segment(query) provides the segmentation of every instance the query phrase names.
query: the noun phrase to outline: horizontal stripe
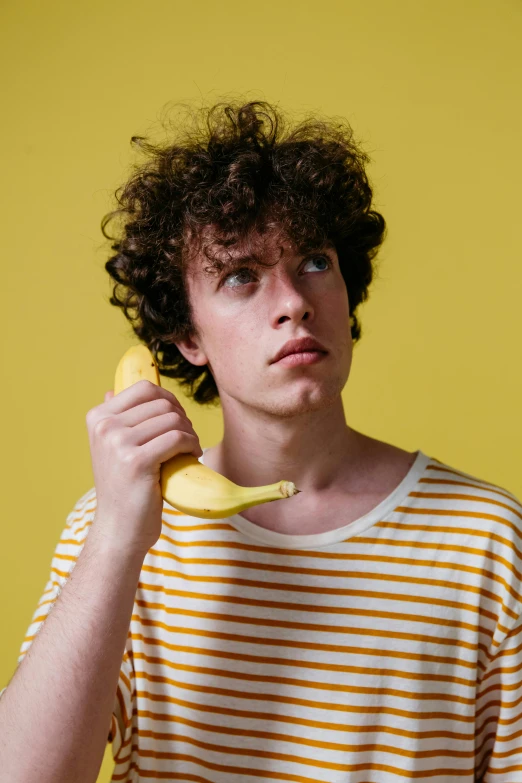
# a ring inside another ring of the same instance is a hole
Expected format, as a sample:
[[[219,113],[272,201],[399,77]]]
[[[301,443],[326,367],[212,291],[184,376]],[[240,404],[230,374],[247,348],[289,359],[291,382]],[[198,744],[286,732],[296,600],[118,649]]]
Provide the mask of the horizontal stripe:
[[[213,705],[197,701],[188,701],[171,695],[159,694],[143,689],[138,689],[137,696],[142,702],[149,701],[157,701],[174,705],[195,711],[258,721],[262,719],[273,722],[304,726],[320,731],[348,732],[357,734],[370,733],[376,732],[417,739],[452,739],[471,742],[474,734],[461,731],[437,730],[411,731],[398,728],[394,725],[385,723],[363,725],[351,724],[314,719],[314,721],[279,712],[263,712],[257,707],[252,711]],[[136,715],[155,721],[177,721],[177,712],[169,713],[156,713],[149,709],[138,709]],[[415,714],[407,711],[398,711],[402,715],[408,716]],[[323,709],[329,709],[329,705],[325,705]],[[396,715],[396,711],[390,714]]]
[[[472,767],[460,770],[454,767],[436,768],[412,771],[389,764],[377,763],[362,763],[348,764],[322,763],[315,760],[301,757],[293,757],[288,754],[274,753],[226,747],[229,755],[247,755],[252,758],[260,758],[285,762],[298,762],[313,769],[343,772],[378,771],[397,775],[408,779],[429,778],[452,775],[454,777],[468,776],[473,773]],[[201,755],[195,756],[188,754],[168,752],[156,750],[149,751],[137,746],[135,753],[144,758],[163,759],[173,761],[190,761],[206,769],[220,771],[230,775],[235,774],[274,779],[304,781],[311,783],[318,783],[317,778],[306,778],[293,776],[280,772],[273,772],[265,770],[258,770],[253,767],[242,767],[222,764],[212,763],[205,759]],[[189,736],[182,736],[179,740],[189,742],[202,750],[214,750],[208,743],[200,742]],[[172,773],[155,770],[152,776],[162,778],[169,776]],[[147,777],[142,767],[140,767],[140,777]]]
[[[381,638],[412,641],[430,644],[441,644],[453,647],[460,647],[472,651],[476,651],[480,645],[455,638],[448,638],[438,637],[428,634],[418,634],[360,627],[337,626],[295,622],[291,621],[278,621],[260,617],[256,618],[213,612],[208,612],[169,607],[166,611],[175,615],[214,621],[252,625],[259,627],[265,626],[273,628],[299,630],[327,634],[369,636],[373,638]],[[146,609],[164,608],[164,606],[137,599],[136,603]],[[155,628],[163,628],[168,630],[169,626],[159,621],[149,623]]]
[[[235,653],[213,648],[194,647],[176,644],[168,646],[177,651],[189,652],[195,655],[203,655],[229,659],[239,662],[250,662],[275,666],[290,666],[296,668],[304,668],[343,673],[376,674],[383,676],[395,676],[407,679],[428,680],[434,682],[450,682],[472,688],[476,687],[476,680],[453,675],[435,674],[431,671],[423,674],[404,670],[384,668],[375,668],[370,665],[362,666],[345,665],[332,663],[324,663],[317,661],[306,661],[295,658],[270,657],[266,655],[249,655],[243,652]],[[381,657],[387,652],[381,649],[380,651],[372,651],[374,655]],[[278,648],[284,649],[285,643],[282,639]],[[353,652],[361,654],[362,649],[352,650]],[[403,656],[406,660],[411,661],[411,656]],[[439,658],[436,663],[444,662]]]
[[[203,724],[196,721],[189,720],[178,715],[174,721],[183,726],[189,726],[195,729],[220,734],[225,734],[230,737],[254,737],[278,743],[288,742],[304,746],[307,750],[311,748],[318,748],[332,750],[345,753],[365,753],[370,750],[406,758],[463,758],[470,759],[473,755],[473,751],[468,751],[441,749],[428,750],[415,752],[392,745],[381,745],[377,743],[344,744],[336,742],[325,742],[304,737],[293,737],[292,735],[251,729],[237,729],[216,725]],[[187,734],[152,731],[148,729],[138,729],[136,733],[141,737],[148,737],[156,739],[160,742],[182,742],[193,743],[215,753],[235,753],[247,755],[261,753],[251,748],[244,749],[229,745],[225,746],[208,742],[199,742],[190,738]],[[298,760],[303,763],[301,755]],[[323,766],[320,762],[317,766]]]
[[[473,715],[441,710],[434,710],[430,706],[425,713],[421,709],[409,710],[386,706],[382,703],[377,707],[369,705],[358,707],[351,703],[338,704],[332,701],[325,701],[280,695],[274,692],[268,693],[246,692],[242,690],[235,691],[230,689],[207,685],[199,685],[182,680],[175,680],[167,676],[153,675],[145,671],[138,671],[136,677],[151,682],[155,682],[173,686],[196,693],[213,694],[229,698],[246,699],[254,701],[263,701],[293,705],[320,710],[330,710],[334,712],[345,712],[351,714],[365,715],[386,714],[407,718],[415,716],[415,720],[434,720],[453,721],[465,723],[473,723],[474,719]],[[163,695],[160,700],[171,703],[171,696]],[[396,695],[389,692],[387,695]],[[349,688],[344,690],[349,693]]]
[[[517,614],[507,607],[502,605],[502,598],[487,590],[475,586],[450,583],[444,580],[409,577],[397,575],[385,575],[377,573],[354,571],[345,573],[345,579],[383,581],[417,587],[439,587],[448,590],[449,594],[453,595],[457,592],[469,592],[500,604],[505,612],[513,619],[517,619]],[[153,567],[145,562],[142,571],[180,579],[194,583],[228,585],[250,587],[258,590],[264,585],[258,581],[235,577],[211,576],[203,574],[192,575],[179,571],[163,568]],[[294,592],[316,595],[323,595],[352,596],[357,595],[373,597],[372,591],[353,590],[349,588],[337,588],[325,586],[315,587],[311,585],[304,585],[269,581],[267,585],[271,591]],[[434,604],[457,608],[467,606],[457,602],[444,599],[433,599]],[[399,599],[415,601],[417,596],[409,594],[400,593]],[[393,601],[394,592],[390,592],[387,597]],[[419,602],[425,603],[426,599],[422,597]],[[384,595],[379,591],[378,596]]]
[[[474,633],[478,625],[462,621],[448,620],[442,617],[432,619],[422,615],[364,609],[355,609],[347,606],[321,605],[304,605],[299,603],[246,598],[239,596],[223,596],[218,593],[207,594],[166,588],[161,586],[140,582],[139,586],[144,590],[160,592],[167,596],[174,596],[205,601],[218,601],[235,605],[270,608],[291,611],[295,611],[325,614],[332,614],[373,617],[404,620],[410,622],[423,622],[438,623],[457,628],[466,628]],[[392,596],[377,592],[352,590],[350,594],[354,597],[375,598],[380,601],[409,602],[421,603],[465,609],[478,615],[478,608],[470,605],[466,606],[458,602],[441,602],[432,601],[427,597],[422,599],[417,596],[403,596],[396,594]],[[484,613],[489,619],[498,620],[493,613]]]
[[[503,577],[491,570],[454,562],[437,561],[415,558],[400,557],[389,555],[372,555],[340,553],[335,555],[335,559],[341,559],[347,562],[356,561],[370,563],[406,565],[421,567],[425,569],[449,569],[466,573],[473,573],[490,579],[497,582],[510,592],[513,598],[518,601],[522,601],[520,593],[514,590],[509,582]],[[153,547],[149,552],[156,556],[172,559],[184,565],[203,565],[207,566],[218,565],[222,567],[252,569],[283,573],[344,578],[345,571],[304,567],[288,566],[278,563],[249,562],[232,559],[200,558],[185,558],[166,551],[160,552]],[[192,546],[207,546],[213,549],[224,547],[228,549],[239,549],[249,551],[255,550],[262,552],[268,548],[255,547],[237,542],[233,543],[212,541],[192,542]],[[306,552],[306,558],[319,557],[323,558],[334,558],[334,553]],[[283,554],[294,557],[300,550],[283,550],[279,553],[276,549],[275,554]],[[178,546],[183,545],[178,541],[174,541],[162,534],[160,538]],[[518,577],[511,568],[513,574]]]
[[[420,751],[413,751],[393,745],[386,745],[378,743],[362,743],[352,744],[331,742],[275,732],[259,731],[248,728],[239,729],[215,724],[206,724],[177,716],[169,716],[171,721],[182,726],[217,735],[223,734],[230,737],[255,738],[266,740],[275,743],[288,743],[301,746],[307,750],[313,748],[331,750],[336,752],[349,754],[372,752],[385,753],[405,758],[424,758],[428,759],[441,758],[445,759],[454,758],[470,759],[475,754],[473,749],[465,751],[460,750],[443,748]],[[156,739],[160,742],[174,742],[187,741],[188,735],[184,735],[178,730],[174,733],[162,732],[143,729],[138,728],[136,733],[141,737],[146,737]],[[224,752],[229,753],[231,746],[215,745],[209,742],[200,744],[216,752]],[[145,712],[138,710],[138,716],[142,718],[151,716]],[[244,750],[245,755],[256,751]],[[215,737],[215,741],[219,741],[219,737]],[[241,752],[237,747],[234,751]],[[299,758],[301,764],[303,759]]]
[[[370,609],[357,609],[350,607],[339,607],[323,605],[315,606],[303,606],[298,603],[257,600],[233,596],[206,595],[202,596],[188,591],[172,590],[168,593],[181,598],[218,602],[236,606],[262,607],[304,613],[308,612],[324,615],[347,615],[353,617],[362,617],[389,620],[393,620],[410,623],[421,623],[468,630],[473,633],[480,631],[486,635],[485,629],[479,629],[477,625],[460,620],[453,620],[442,617],[429,617],[401,612],[381,611]],[[179,605],[171,607],[162,602],[159,603],[136,599],[136,603],[146,608],[152,608],[168,612],[181,612]],[[240,615],[229,614],[230,622],[243,622],[245,618]],[[331,630],[331,626],[311,626],[311,624],[299,624],[294,627],[303,626]],[[289,627],[287,622],[281,622],[282,627]]]
[[[426,655],[390,650],[381,648],[374,650],[370,648],[353,647],[345,645],[331,645],[323,643],[315,643],[276,638],[272,639],[198,629],[169,626],[179,634],[192,635],[198,637],[226,640],[237,643],[255,644],[280,648],[317,650],[335,653],[356,654],[367,656],[388,657],[406,660],[420,660],[460,665],[467,668],[473,668],[474,664],[463,660],[453,659],[444,656]],[[169,649],[181,649],[180,645],[174,645],[156,636],[143,638],[146,643],[160,644]],[[146,627],[158,623],[133,614],[133,621]],[[132,639],[141,639],[142,635],[138,633],[132,633]]]
[[[179,671],[192,672],[215,678],[219,677],[252,683],[288,685],[298,689],[314,689],[342,693],[392,696],[408,700],[419,701],[450,701],[462,704],[473,705],[473,699],[463,697],[448,693],[428,692],[417,692],[402,690],[398,688],[378,688],[367,685],[361,687],[350,685],[346,685],[264,674],[258,675],[209,667],[191,665],[162,660],[158,661],[164,666],[168,666]],[[139,659],[147,658],[142,654],[136,653],[134,658]],[[155,680],[165,682],[170,681],[166,679]],[[179,687],[179,682],[171,682]],[[229,691],[231,696],[236,692]],[[243,690],[241,698],[246,694]]]

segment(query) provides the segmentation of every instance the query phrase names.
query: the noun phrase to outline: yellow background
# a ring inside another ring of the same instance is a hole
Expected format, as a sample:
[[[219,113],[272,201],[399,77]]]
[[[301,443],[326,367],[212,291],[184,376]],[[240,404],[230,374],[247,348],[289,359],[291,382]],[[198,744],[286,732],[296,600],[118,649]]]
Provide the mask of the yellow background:
[[[419,449],[460,469],[501,485],[522,498],[522,368],[520,359],[522,271],[520,221],[521,146],[522,4],[519,0],[346,0],[245,2],[97,0],[84,3],[3,1],[0,64],[3,77],[1,137],[2,179],[2,363],[2,499],[0,688],[11,678],[23,638],[48,575],[51,557],[69,511],[93,483],[84,415],[112,388],[114,371],[121,354],[135,340],[121,313],[109,304],[109,278],[103,267],[109,251],[99,229],[101,217],[112,205],[111,197],[134,159],[129,138],[157,126],[159,114],[169,101],[209,102],[238,95],[277,103],[298,119],[309,112],[346,117],[373,160],[368,172],[375,189],[375,205],[388,222],[388,236],[380,253],[380,270],[367,303],[360,308],[363,332],[343,395],[347,419],[353,427],[409,450]],[[170,381],[163,384],[179,395],[205,448],[223,435],[220,411],[199,409]],[[98,781],[109,781],[112,767],[109,744]]]

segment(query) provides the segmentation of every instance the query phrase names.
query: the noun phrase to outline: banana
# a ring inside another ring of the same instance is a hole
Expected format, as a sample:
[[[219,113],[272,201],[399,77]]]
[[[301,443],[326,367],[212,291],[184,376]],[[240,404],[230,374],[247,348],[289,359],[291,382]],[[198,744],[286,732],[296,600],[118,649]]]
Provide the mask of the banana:
[[[198,458],[190,454],[179,454],[162,464],[160,472],[160,484],[163,498],[172,506],[183,513],[204,519],[221,519],[238,513],[252,506],[292,496],[300,492],[291,481],[283,480],[268,485],[253,487],[240,486],[208,467],[199,462]],[[161,387],[158,367],[153,355],[144,344],[134,344],[122,355],[116,370],[114,388],[115,396],[124,389],[145,378]]]

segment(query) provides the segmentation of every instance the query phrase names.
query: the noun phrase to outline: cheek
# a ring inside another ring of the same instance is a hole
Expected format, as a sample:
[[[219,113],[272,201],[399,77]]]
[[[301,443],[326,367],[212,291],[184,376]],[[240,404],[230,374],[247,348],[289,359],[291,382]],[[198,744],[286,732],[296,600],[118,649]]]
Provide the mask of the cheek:
[[[243,317],[236,319],[214,322],[210,329],[211,343],[209,350],[214,364],[224,384],[234,379],[235,383],[240,376],[246,380],[255,373],[256,364],[262,365],[264,354],[261,338],[263,331],[260,326]]]
[[[206,326],[206,333],[207,337],[206,344],[207,351],[213,359],[215,364],[226,367],[231,366],[232,360],[237,358],[245,351],[245,347],[248,343],[247,334],[244,325],[241,321],[237,322],[230,318],[217,318],[213,317]]]

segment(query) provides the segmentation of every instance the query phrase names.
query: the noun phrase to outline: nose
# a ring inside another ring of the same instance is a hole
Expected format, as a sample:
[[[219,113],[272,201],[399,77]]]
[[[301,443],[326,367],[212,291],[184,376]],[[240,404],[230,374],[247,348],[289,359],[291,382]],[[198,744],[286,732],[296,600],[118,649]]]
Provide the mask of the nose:
[[[306,292],[287,275],[278,276],[278,278],[271,293],[271,298],[274,304],[274,321],[279,324],[287,320],[292,320],[297,322],[310,319],[313,315],[314,309],[309,297],[307,296]]]

